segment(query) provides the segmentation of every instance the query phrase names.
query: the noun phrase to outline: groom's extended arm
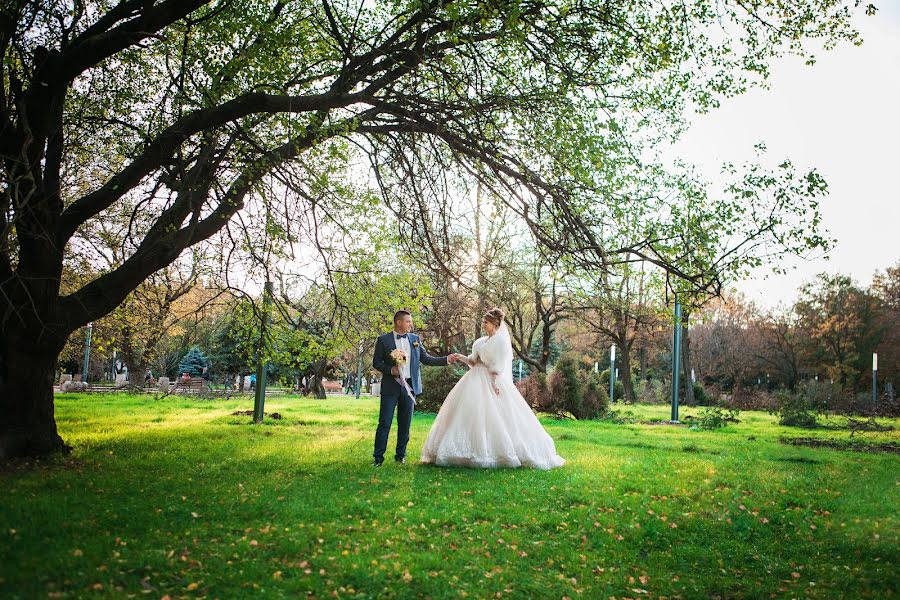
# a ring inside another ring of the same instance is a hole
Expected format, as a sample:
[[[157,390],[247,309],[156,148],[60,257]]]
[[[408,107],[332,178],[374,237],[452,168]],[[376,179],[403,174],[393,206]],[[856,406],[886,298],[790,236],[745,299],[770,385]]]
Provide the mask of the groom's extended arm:
[[[385,354],[384,349],[384,344],[381,337],[379,337],[376,342],[373,359],[373,367],[387,377],[392,377],[392,372],[391,372],[393,365],[387,363],[383,358]]]
[[[449,357],[436,357],[428,354],[424,347],[425,346],[420,346],[420,359],[423,364],[430,366],[447,366],[449,363]]]

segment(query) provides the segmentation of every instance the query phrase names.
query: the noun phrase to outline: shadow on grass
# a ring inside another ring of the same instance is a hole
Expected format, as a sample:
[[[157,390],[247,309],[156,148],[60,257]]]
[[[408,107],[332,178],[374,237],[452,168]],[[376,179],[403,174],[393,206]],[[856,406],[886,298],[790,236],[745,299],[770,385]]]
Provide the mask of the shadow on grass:
[[[894,442],[869,442],[849,441],[803,437],[790,438],[780,437],[779,442],[786,445],[803,446],[815,448],[822,448],[834,450],[873,453],[877,453],[900,454],[900,443]]]

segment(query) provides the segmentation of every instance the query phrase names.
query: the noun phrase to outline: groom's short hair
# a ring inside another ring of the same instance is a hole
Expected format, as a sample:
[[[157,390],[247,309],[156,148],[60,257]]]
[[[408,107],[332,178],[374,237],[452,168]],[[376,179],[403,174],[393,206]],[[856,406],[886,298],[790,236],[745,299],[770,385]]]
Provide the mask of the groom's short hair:
[[[401,319],[406,316],[411,316],[411,312],[404,310],[398,310],[394,315],[393,321],[395,324]]]

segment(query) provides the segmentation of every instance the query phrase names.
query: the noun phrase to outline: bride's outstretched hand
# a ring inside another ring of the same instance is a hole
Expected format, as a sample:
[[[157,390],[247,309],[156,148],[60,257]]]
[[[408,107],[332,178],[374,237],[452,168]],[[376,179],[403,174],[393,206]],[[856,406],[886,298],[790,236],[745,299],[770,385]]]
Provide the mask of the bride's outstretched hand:
[[[454,353],[449,356],[448,363],[452,364],[455,362],[459,362],[464,364],[468,366],[472,366],[469,361],[468,358],[461,354],[457,353]]]

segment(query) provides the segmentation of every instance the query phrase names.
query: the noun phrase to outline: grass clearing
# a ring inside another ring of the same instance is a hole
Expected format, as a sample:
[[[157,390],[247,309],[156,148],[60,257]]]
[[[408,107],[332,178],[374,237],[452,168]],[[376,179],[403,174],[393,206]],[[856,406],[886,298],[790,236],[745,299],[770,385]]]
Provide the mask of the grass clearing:
[[[781,427],[766,413],[743,412],[738,423],[712,433],[671,426],[542,420],[568,465],[555,471],[446,469],[415,464],[434,415],[414,416],[408,466],[370,467],[378,400],[335,397],[324,401],[285,397],[269,399],[265,410],[283,415],[258,427],[231,412],[252,408],[252,398],[218,401],[138,396],[68,394],[57,397],[57,419],[62,436],[76,449],[71,457],[1,474],[4,507],[0,516],[0,596],[7,598],[68,597],[269,597],[450,598],[468,597],[596,598],[725,598],[889,598],[897,594],[900,464],[897,455],[782,444],[780,436],[846,440],[849,433],[835,429],[803,430]],[[627,406],[639,420],[667,420],[668,406]],[[863,443],[900,441],[898,431],[853,437]],[[682,417],[698,411],[685,407]]]

